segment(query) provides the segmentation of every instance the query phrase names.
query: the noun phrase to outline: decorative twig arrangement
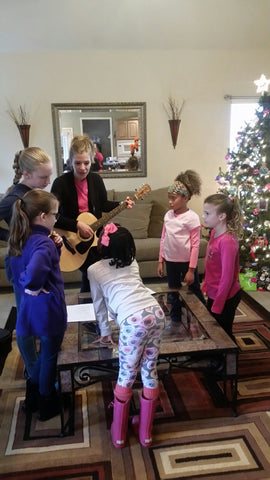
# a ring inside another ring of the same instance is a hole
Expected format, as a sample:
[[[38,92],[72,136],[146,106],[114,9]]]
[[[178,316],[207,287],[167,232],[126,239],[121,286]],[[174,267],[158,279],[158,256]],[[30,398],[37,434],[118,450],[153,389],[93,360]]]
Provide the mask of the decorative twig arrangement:
[[[164,108],[167,114],[169,119],[176,120],[180,120],[182,112],[185,103],[184,99],[180,107],[176,100],[169,96],[168,99],[168,109],[164,104]]]
[[[173,147],[175,148],[177,143],[178,133],[181,120],[180,118],[181,116],[185,101],[184,100],[179,108],[179,106],[175,99],[173,99],[170,95],[168,98],[168,108],[164,107],[169,119],[168,121],[169,123],[171,134]]]
[[[9,103],[8,101],[8,104],[9,108],[7,112],[18,128],[24,147],[26,149],[29,145],[29,136],[30,126],[27,112],[25,106],[23,106],[19,105],[18,112],[19,113],[16,113]]]
[[[16,113],[9,103],[9,108],[7,112],[16,125],[28,125],[29,123],[28,114],[27,114],[25,106],[21,106],[21,104],[18,109],[18,113]]]

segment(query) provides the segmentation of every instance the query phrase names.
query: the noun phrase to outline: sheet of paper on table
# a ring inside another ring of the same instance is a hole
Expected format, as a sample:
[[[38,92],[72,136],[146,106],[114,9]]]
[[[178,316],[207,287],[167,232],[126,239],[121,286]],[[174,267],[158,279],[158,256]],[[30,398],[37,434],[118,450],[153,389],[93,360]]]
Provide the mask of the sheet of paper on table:
[[[86,304],[67,305],[67,321],[70,322],[87,322],[96,321],[95,311],[94,310],[93,303],[88,303]],[[113,321],[113,320],[110,316],[108,313],[109,321]]]
[[[74,322],[87,321],[87,322],[96,320],[96,318],[94,310],[93,303],[87,303],[85,304],[67,305],[67,321],[70,322]],[[156,293],[154,291],[148,288],[147,288],[151,294],[152,294]],[[109,316],[109,320],[113,320],[110,318]]]
[[[96,320],[93,304],[94,303],[89,303],[85,304],[67,305],[67,321],[70,322],[83,322],[87,321],[87,322]]]

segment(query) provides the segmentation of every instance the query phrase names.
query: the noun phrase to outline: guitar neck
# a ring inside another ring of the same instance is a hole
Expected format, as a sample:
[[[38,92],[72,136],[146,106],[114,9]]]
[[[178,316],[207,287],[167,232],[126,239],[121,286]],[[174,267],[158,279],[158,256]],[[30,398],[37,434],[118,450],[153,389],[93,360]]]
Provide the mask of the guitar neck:
[[[92,230],[95,232],[101,227],[103,226],[111,219],[119,213],[127,208],[127,205],[125,201],[123,201],[115,208],[109,212],[105,213],[103,213],[102,217],[94,222],[91,226]],[[134,201],[138,198],[134,195],[130,200]]]
[[[105,225],[111,219],[123,210],[127,208],[127,204],[126,201],[123,201],[115,208],[109,212],[103,214],[101,218],[97,220],[92,224],[91,225],[92,230],[95,232],[101,227]],[[135,201],[141,198],[145,195],[151,191],[151,187],[147,184],[141,188],[131,197],[131,201]]]

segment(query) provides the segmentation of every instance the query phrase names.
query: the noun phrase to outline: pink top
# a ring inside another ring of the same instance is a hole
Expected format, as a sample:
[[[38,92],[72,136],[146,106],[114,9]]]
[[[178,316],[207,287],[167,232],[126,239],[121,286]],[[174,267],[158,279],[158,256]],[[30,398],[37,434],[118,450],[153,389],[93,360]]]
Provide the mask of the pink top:
[[[160,244],[159,261],[167,260],[173,262],[189,262],[189,268],[196,268],[197,264],[200,242],[200,223],[199,216],[193,211],[189,209],[184,213],[176,215],[171,208],[165,215],[161,239]]]
[[[214,313],[220,314],[223,310],[226,300],[232,298],[241,288],[239,281],[239,245],[237,239],[232,235],[226,232],[223,234],[215,238],[215,231],[212,230],[206,253],[205,262],[205,275],[202,290],[205,291],[210,299],[214,300],[211,310]]]
[[[99,163],[99,167],[102,168],[103,166],[103,164],[102,163],[104,158],[102,154],[100,153],[102,152],[96,152],[95,157],[97,159]]]
[[[89,209],[88,204],[88,188],[87,179],[81,180],[83,181],[77,181],[75,178],[75,185],[77,193],[78,201],[78,207],[79,213],[86,212],[88,212]]]

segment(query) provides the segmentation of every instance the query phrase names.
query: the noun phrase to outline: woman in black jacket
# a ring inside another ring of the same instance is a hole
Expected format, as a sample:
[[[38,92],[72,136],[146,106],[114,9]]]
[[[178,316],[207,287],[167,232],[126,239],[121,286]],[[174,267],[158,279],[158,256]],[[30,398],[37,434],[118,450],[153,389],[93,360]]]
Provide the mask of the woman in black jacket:
[[[107,200],[107,192],[103,180],[99,174],[89,171],[94,158],[94,145],[87,135],[80,135],[73,138],[70,149],[69,159],[72,166],[72,170],[62,175],[54,180],[51,190],[58,199],[60,203],[59,211],[60,215],[55,227],[64,230],[77,233],[78,239],[82,239],[82,248],[84,249],[83,241],[87,239],[93,238],[94,232],[90,225],[94,222],[87,223],[80,214],[84,212],[89,212],[97,219],[101,218],[103,212],[109,212],[119,205],[119,202],[115,202]],[[90,291],[89,281],[87,277],[87,268],[100,258],[94,245],[89,250],[85,260],[80,268],[82,272],[82,279],[81,292]],[[133,202],[127,197],[127,208],[132,208]],[[87,242],[85,242],[85,248],[87,248]]]

